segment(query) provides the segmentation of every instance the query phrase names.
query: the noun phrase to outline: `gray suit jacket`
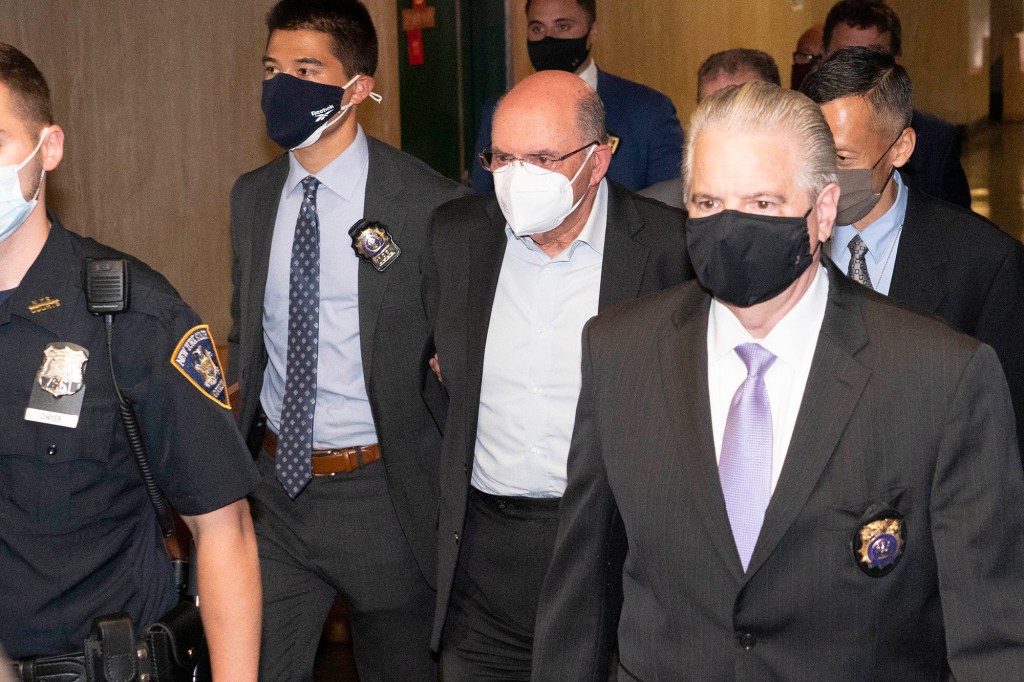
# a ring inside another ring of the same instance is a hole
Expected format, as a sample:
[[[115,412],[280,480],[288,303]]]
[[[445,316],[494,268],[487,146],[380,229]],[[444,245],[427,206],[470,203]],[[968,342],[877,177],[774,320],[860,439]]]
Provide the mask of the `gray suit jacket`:
[[[621,581],[624,596],[617,636],[620,680],[785,681],[966,680],[1024,680],[1024,504],[1024,477],[1016,449],[1010,400],[999,362],[991,348],[851,282],[830,265],[829,299],[792,441],[746,574],[735,548],[716,465],[708,391],[706,336],[710,297],[695,283],[688,283],[593,319],[584,333],[583,380],[556,549],[541,596],[534,652],[534,681],[602,680],[608,661],[603,584]],[[878,504],[903,515],[906,537],[901,561],[885,576],[872,577],[859,570],[854,551],[854,535]],[[608,530],[616,512],[622,516],[629,548],[623,561],[608,553]]]
[[[492,305],[507,242],[504,218],[493,195],[471,197],[446,204],[436,213],[432,230],[431,249],[424,261],[424,290],[433,325],[434,339],[451,404],[446,417],[441,469],[441,498],[439,522],[438,597],[433,640],[435,649],[439,646],[456,567],[474,458],[484,355]],[[601,311],[615,302],[653,292],[694,277],[685,249],[684,214],[635,195],[619,185],[609,182],[608,215],[599,299]]]
[[[434,544],[437,492],[437,462],[440,434],[420,395],[421,375],[427,370],[421,354],[428,330],[420,292],[419,258],[427,236],[429,216],[438,205],[467,192],[416,159],[370,137],[364,216],[386,225],[403,254],[382,273],[363,260],[358,276],[360,340],[366,387],[381,448],[391,498],[408,541],[425,577],[432,586],[436,563]],[[259,400],[267,358],[263,337],[262,310],[272,237],[282,187],[288,173],[288,158],[286,154],[239,178],[231,193],[231,231],[234,251],[232,313],[233,324],[229,337],[228,381],[240,384],[239,428],[248,435],[260,413]]]

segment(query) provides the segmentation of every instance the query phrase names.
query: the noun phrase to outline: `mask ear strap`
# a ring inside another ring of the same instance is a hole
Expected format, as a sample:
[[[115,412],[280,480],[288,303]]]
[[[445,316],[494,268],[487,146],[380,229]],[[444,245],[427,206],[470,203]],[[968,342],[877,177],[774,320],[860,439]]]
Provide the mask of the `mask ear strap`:
[[[379,104],[383,99],[381,95],[373,91],[372,90],[367,96],[375,102]],[[362,74],[357,74],[350,79],[346,84],[341,87],[347,90],[347,89],[360,78]]]
[[[39,141],[29,156],[16,167],[16,171],[19,171],[27,165],[32,158],[34,158],[40,149],[46,137],[46,133],[49,129],[48,125],[41,132]]]

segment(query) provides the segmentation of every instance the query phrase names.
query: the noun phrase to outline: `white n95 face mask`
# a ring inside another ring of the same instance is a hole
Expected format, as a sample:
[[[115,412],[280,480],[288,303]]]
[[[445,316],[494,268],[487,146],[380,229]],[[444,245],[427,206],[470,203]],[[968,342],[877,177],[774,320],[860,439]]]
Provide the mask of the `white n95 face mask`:
[[[16,231],[24,222],[36,206],[41,188],[42,178],[45,174],[45,169],[40,175],[40,184],[31,200],[26,200],[23,194],[18,172],[30,162],[38,152],[45,138],[48,128],[44,128],[40,136],[40,140],[29,156],[20,163],[0,167],[0,242],[4,241]]]
[[[586,192],[574,203],[572,185],[579,176],[597,146],[593,145],[589,150],[586,157],[574,176],[570,180],[558,172],[545,170],[535,166],[530,169],[524,168],[525,162],[513,161],[508,168],[493,174],[497,199],[502,212],[514,234],[519,237],[546,232],[556,227],[579,206],[585,196]]]

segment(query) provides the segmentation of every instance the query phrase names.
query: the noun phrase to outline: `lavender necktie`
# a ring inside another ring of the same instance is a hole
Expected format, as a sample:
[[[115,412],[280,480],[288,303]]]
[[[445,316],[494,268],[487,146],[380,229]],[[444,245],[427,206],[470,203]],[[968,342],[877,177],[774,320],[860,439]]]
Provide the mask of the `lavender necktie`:
[[[277,478],[292,499],[296,498],[312,479],[311,462],[314,411],[316,402],[319,325],[319,288],[320,270],[319,225],[316,202],[316,195],[319,182],[314,176],[307,176],[302,182],[304,194],[294,235],[290,267],[287,366],[275,470]]]
[[[777,357],[757,343],[747,343],[736,347],[735,351],[747,367],[748,375],[735,393],[730,405],[719,460],[719,473],[729,519],[736,545],[745,572],[751,558],[771,495],[773,433],[771,409],[763,377]]]

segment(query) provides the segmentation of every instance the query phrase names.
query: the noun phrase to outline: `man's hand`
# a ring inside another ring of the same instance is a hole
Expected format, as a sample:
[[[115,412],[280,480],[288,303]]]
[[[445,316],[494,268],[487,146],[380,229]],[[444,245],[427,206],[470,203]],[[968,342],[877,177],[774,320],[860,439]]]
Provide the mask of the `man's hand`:
[[[207,514],[182,517],[195,538],[200,609],[210,653],[214,680],[257,681],[261,621],[261,584],[255,535],[247,501],[242,499]]]
[[[441,371],[437,354],[435,353],[433,357],[428,361],[429,366],[436,376],[438,381],[443,384],[444,382]]]

